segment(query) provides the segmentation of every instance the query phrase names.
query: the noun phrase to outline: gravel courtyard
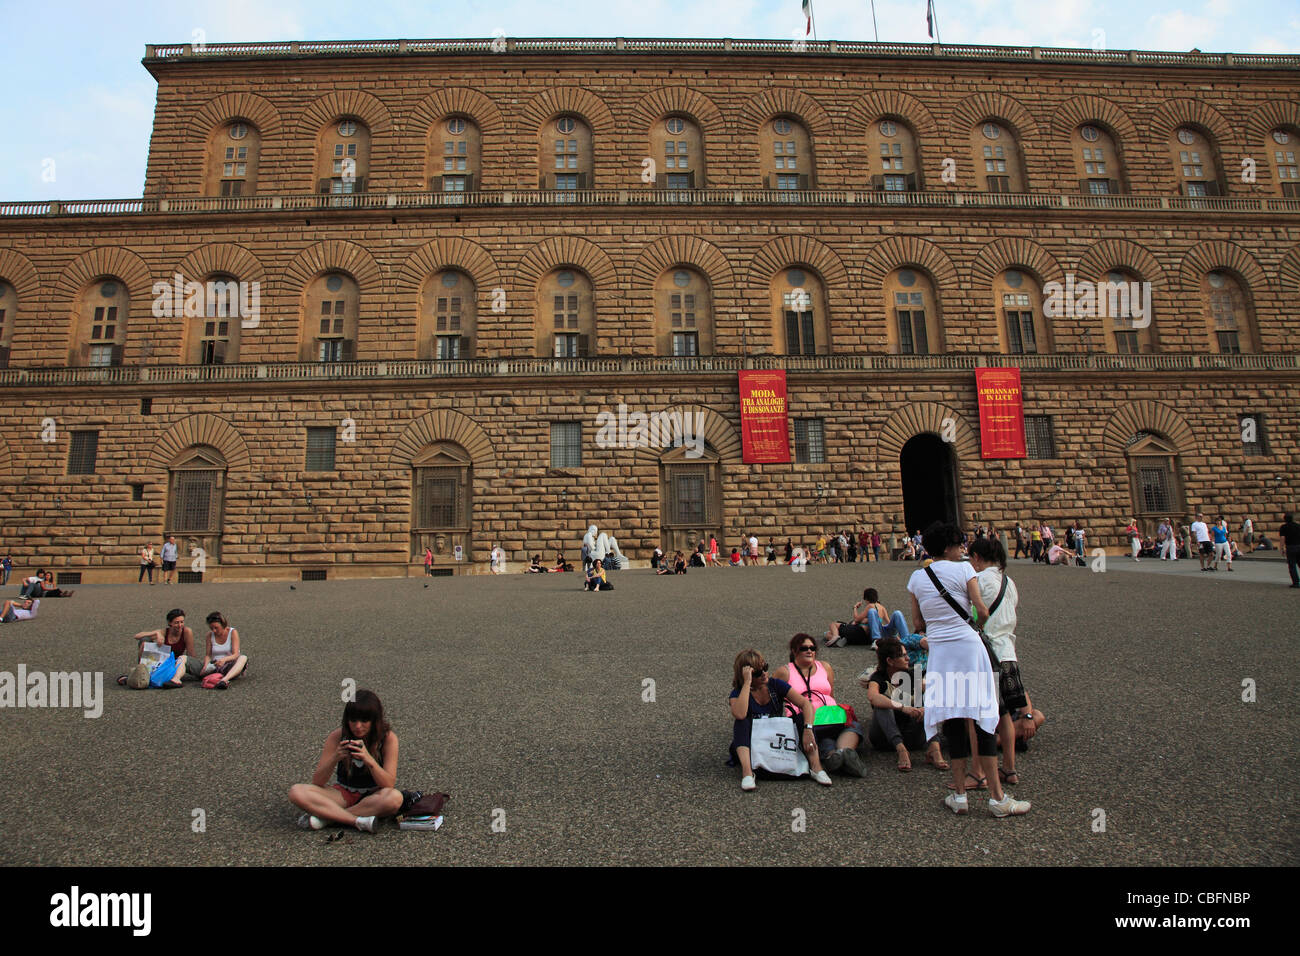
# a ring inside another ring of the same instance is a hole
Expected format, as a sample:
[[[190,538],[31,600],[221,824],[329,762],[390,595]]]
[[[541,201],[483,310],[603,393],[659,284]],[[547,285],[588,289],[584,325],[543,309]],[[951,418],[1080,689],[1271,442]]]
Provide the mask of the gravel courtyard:
[[[1288,865],[1296,859],[1297,694],[1300,599],[1277,562],[1239,562],[1240,576],[1116,565],[1106,572],[1012,564],[1021,597],[1018,647],[1027,689],[1049,720],[1020,762],[1018,797],[1035,803],[1028,817],[995,821],[975,796],[970,817],[956,818],[940,804],[947,778],[914,756],[911,774],[897,773],[891,754],[870,754],[866,780],[837,776],[831,789],[807,781],[762,782],[754,794],[741,793],[738,772],[724,764],[731,723],[726,704],[735,653],[754,645],[777,667],[793,632],[822,633],[870,584],[889,608],[906,608],[906,564],[694,570],[683,578],[620,571],[611,594],[584,594],[578,574],[268,584],[87,586],[69,600],[46,600],[35,621],[0,626],[0,672],[93,670],[104,674],[102,717],[87,720],[79,709],[3,709],[5,787],[0,793],[0,862],[7,864],[138,865],[723,864]],[[451,792],[443,830],[405,833],[387,824],[376,835],[299,831],[285,791],[310,777],[324,736],[340,722],[344,680],[379,692],[400,740],[399,786]],[[133,632],[160,625],[172,605],[184,608],[194,626],[212,609],[223,610],[241,633],[251,672],[224,694],[199,688],[135,693],[115,685],[133,655]],[[866,712],[865,692],[852,679],[875,655],[852,646],[824,652],[837,674],[837,697]],[[1257,701],[1243,702],[1243,680],[1255,681]],[[205,832],[192,830],[196,810],[204,811]]]

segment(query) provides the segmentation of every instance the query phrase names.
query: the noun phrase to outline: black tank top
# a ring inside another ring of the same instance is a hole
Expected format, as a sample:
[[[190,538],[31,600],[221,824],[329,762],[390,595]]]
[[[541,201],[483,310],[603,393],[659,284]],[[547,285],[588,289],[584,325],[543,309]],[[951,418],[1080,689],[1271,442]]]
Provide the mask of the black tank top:
[[[336,769],[338,783],[348,788],[357,790],[378,789],[368,766],[363,763],[357,758],[338,762]],[[375,755],[376,759],[382,761],[382,752]],[[361,762],[361,766],[356,765]]]

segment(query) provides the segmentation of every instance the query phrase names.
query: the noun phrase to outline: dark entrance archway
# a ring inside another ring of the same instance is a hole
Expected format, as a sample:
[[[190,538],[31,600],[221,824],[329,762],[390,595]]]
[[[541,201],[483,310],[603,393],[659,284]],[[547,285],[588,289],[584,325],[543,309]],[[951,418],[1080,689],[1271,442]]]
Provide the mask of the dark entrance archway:
[[[915,436],[905,443],[900,453],[900,470],[906,527],[909,533],[918,529],[923,532],[934,521],[941,520],[957,523],[959,519],[955,461],[952,445],[934,434],[924,433]]]

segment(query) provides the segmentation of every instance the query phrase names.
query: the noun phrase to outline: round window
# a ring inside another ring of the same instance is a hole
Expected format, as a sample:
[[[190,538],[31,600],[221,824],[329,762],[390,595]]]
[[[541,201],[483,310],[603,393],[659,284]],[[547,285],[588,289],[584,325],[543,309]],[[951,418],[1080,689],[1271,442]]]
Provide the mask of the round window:
[[[1290,135],[1286,130],[1280,129],[1272,131],[1272,137],[1277,144],[1284,145],[1290,141]]]
[[[1128,277],[1122,273],[1114,271],[1108,273],[1106,278],[1109,283],[1115,284],[1126,283],[1130,281]]]
[[[571,287],[575,281],[574,273],[566,270],[559,273],[557,277],[558,284],[563,287]]]
[[[447,288],[453,288],[457,286],[459,282],[459,274],[454,272],[447,272],[442,275],[441,282],[442,285]]]
[[[1008,286],[1012,288],[1019,288],[1023,285],[1024,278],[1023,274],[1015,270],[1010,270],[1005,273],[1005,281]]]
[[[343,287],[343,281],[341,276],[337,275],[329,275],[326,280],[326,288],[332,292],[337,292]]]
[[[796,269],[792,269],[787,272],[787,279],[788,283],[791,287],[798,288],[803,286],[806,280],[805,274],[802,270]]]
[[[448,132],[454,135],[458,135],[464,133],[466,126],[466,122],[464,118],[458,117],[453,117],[447,121],[447,128]]]
[[[679,117],[671,117],[666,120],[666,128],[669,133],[679,134],[683,132],[685,125],[684,120]]]
[[[1100,136],[1100,132],[1095,126],[1084,126],[1081,130],[1082,137],[1085,141],[1094,142],[1098,140]]]
[[[233,124],[229,128],[229,137],[234,140],[239,140],[245,138],[248,132],[248,128],[246,124],[238,122]]]
[[[985,123],[982,129],[983,135],[988,139],[993,140],[998,139],[1001,133],[1000,127],[993,123]]]
[[[1217,289],[1222,288],[1226,285],[1226,276],[1220,272],[1211,272],[1208,277],[1208,281],[1210,286]]]
[[[111,281],[102,283],[100,291],[101,295],[106,298],[111,298],[117,295],[118,289],[116,283]]]
[[[1195,143],[1196,136],[1190,129],[1184,128],[1180,128],[1177,133],[1177,137],[1180,143],[1187,145],[1191,145]]]
[[[907,269],[901,269],[898,274],[898,280],[900,284],[905,287],[911,287],[915,285],[916,281],[916,274],[913,270]]]
[[[684,288],[690,284],[691,278],[690,273],[684,270],[678,270],[674,273],[673,280],[675,285]]]
[[[774,121],[773,127],[775,132],[780,135],[786,135],[790,133],[792,126],[789,120],[782,118]]]
[[[350,137],[356,134],[357,128],[355,121],[349,120],[342,120],[338,126],[338,134],[344,137]]]
[[[572,133],[576,127],[576,123],[573,117],[564,116],[558,119],[556,125],[557,129],[562,133]]]
[[[893,121],[885,120],[879,124],[879,130],[881,135],[887,137],[894,137],[897,133],[897,126]]]

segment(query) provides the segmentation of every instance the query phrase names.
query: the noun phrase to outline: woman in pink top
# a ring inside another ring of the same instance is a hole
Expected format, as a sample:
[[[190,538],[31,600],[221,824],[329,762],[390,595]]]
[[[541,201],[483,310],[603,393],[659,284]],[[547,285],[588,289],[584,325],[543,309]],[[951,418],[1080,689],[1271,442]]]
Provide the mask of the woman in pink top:
[[[716,536],[711,536],[707,558],[708,563],[720,566],[721,564],[719,557],[719,548]]]
[[[833,696],[834,673],[831,666],[818,660],[817,642],[808,634],[798,633],[789,642],[790,664],[784,665],[775,672],[774,677],[789,684],[792,689],[806,697],[813,707],[814,718],[819,707],[837,705]],[[821,754],[823,768],[833,773],[841,769],[859,777],[866,777],[865,767],[856,750],[862,738],[862,727],[851,714],[849,723],[813,728]]]

